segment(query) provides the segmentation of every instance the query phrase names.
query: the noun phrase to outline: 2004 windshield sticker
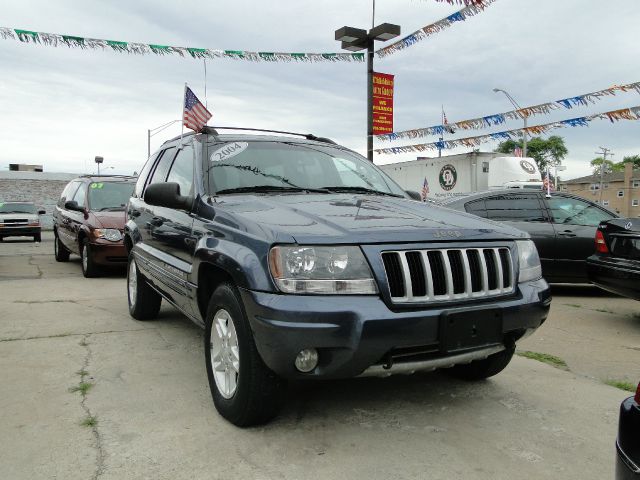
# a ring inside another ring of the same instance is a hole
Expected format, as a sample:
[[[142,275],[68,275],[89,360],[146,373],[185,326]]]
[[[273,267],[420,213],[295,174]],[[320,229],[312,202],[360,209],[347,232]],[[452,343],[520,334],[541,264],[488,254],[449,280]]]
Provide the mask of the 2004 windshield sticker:
[[[248,148],[249,143],[245,142],[235,142],[233,143],[227,144],[220,148],[214,151],[210,156],[211,162],[218,162],[222,161],[227,160],[241,153]]]

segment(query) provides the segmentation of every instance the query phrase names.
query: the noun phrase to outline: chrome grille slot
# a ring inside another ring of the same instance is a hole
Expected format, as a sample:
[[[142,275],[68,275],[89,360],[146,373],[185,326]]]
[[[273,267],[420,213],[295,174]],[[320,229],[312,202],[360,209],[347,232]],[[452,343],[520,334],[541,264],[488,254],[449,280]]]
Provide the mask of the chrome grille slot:
[[[450,301],[468,299],[478,299],[513,293],[515,286],[515,276],[511,253],[508,247],[483,247],[477,248],[428,249],[424,250],[390,251],[381,252],[392,303],[415,303],[435,301]]]

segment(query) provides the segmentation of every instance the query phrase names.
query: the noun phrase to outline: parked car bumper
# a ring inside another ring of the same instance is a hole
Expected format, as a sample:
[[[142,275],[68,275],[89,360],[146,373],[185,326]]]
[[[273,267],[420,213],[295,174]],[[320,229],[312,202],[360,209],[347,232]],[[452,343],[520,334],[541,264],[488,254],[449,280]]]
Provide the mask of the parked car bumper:
[[[634,397],[630,397],[621,403],[618,434],[616,445],[617,449],[616,471],[616,480],[636,480],[640,479],[640,438],[637,433],[640,432],[640,405],[634,401]]]
[[[5,226],[0,229],[0,237],[4,238],[8,237],[17,236],[32,236],[41,234],[41,226],[19,226],[15,227],[11,226]]]
[[[587,264],[588,274],[590,282],[603,289],[619,295],[638,300],[640,300],[640,262],[636,261],[630,261],[625,259],[612,257],[605,257],[594,255],[587,259]]]
[[[505,342],[515,341],[539,327],[546,320],[551,300],[550,291],[545,279],[519,284],[518,292],[511,297],[495,299],[473,305],[441,306],[432,309],[392,310],[379,298],[368,296],[299,296],[240,290],[260,355],[268,367],[284,378],[292,379],[315,378],[349,378],[373,371],[384,374],[389,363],[394,363],[394,368],[404,362],[431,361],[436,367],[449,366],[441,359],[464,355],[459,362],[482,357],[482,352],[488,353],[499,351]],[[441,325],[453,318],[479,320],[477,329],[482,330],[482,325],[492,325],[495,335],[489,335],[490,340],[469,343],[456,347],[442,336],[448,327]],[[293,362],[300,350],[314,347],[319,353],[319,364],[312,372],[304,374],[296,370]]]
[[[112,242],[105,240],[98,239],[91,243],[91,252],[95,263],[103,266],[116,265],[125,265],[127,262],[128,255],[123,242]]]

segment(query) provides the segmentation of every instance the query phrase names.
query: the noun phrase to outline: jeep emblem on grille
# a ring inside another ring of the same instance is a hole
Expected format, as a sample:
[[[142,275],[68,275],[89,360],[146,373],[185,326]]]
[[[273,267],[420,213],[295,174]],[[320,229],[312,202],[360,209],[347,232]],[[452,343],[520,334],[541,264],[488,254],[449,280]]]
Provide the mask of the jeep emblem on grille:
[[[462,236],[462,232],[457,230],[439,230],[434,233],[434,237],[437,238],[441,238],[452,237],[459,238]]]

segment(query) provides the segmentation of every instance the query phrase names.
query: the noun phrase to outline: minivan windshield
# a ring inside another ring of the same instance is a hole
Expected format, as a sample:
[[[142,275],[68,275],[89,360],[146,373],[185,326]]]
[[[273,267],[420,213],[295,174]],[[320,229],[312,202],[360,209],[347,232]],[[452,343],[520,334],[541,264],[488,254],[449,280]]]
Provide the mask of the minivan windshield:
[[[93,211],[123,210],[132,194],[135,183],[129,182],[92,182],[89,186],[88,203],[89,201],[89,209]]]
[[[207,169],[212,193],[225,194],[254,192],[271,193],[304,192],[327,193],[335,192],[372,194],[405,197],[405,192],[387,176],[362,157],[353,153],[335,147],[312,144],[266,141],[239,142],[209,144],[208,149]]]
[[[4,203],[0,202],[0,214],[12,213],[16,213],[37,214],[36,209],[34,204],[28,203],[12,202],[8,203]]]

